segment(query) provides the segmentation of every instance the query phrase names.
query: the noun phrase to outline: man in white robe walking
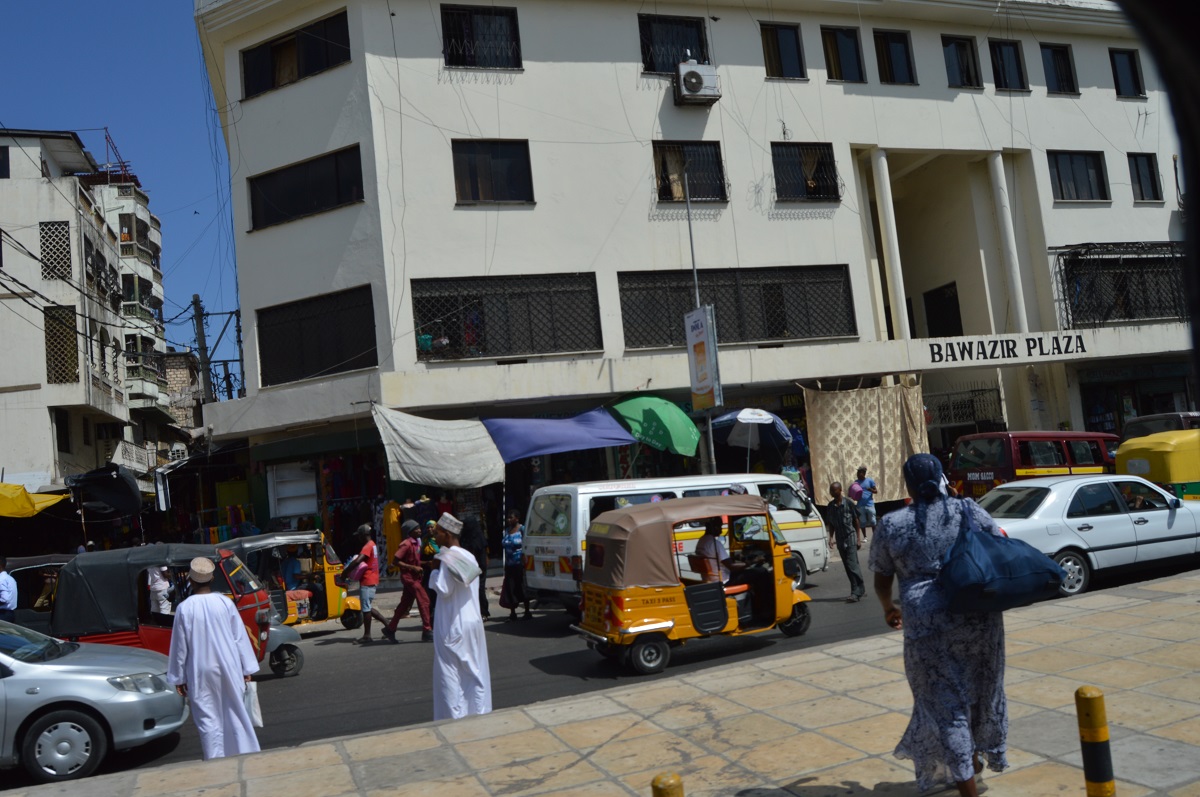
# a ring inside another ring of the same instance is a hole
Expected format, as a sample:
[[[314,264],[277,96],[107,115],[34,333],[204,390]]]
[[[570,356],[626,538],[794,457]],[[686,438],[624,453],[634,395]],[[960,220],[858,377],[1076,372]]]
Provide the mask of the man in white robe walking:
[[[490,677],[483,620],[479,608],[477,579],[483,576],[474,557],[458,544],[463,523],[448,513],[443,513],[435,529],[435,537],[441,549],[437,555],[429,583],[438,596],[433,625],[434,658],[433,681],[434,720],[457,719],[469,715],[490,713],[492,709]]]
[[[189,575],[193,593],[177,607],[169,654],[167,680],[189,701],[191,713],[199,732],[204,760],[260,751],[260,747],[244,699],[246,684],[259,667],[246,631],[234,605],[228,597],[211,589],[215,566],[211,560],[201,557],[192,560]]]

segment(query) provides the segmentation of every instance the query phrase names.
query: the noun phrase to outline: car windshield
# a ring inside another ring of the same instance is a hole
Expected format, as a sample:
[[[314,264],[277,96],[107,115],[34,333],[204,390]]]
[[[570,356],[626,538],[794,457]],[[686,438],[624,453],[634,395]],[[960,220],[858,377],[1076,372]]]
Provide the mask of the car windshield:
[[[18,661],[29,662],[47,661],[59,658],[74,650],[79,646],[74,643],[65,643],[26,628],[5,622],[0,622],[0,652]]]
[[[1043,487],[1013,486],[1004,486],[994,489],[979,499],[979,505],[995,519],[1024,519],[1030,517],[1043,502],[1050,491]]]

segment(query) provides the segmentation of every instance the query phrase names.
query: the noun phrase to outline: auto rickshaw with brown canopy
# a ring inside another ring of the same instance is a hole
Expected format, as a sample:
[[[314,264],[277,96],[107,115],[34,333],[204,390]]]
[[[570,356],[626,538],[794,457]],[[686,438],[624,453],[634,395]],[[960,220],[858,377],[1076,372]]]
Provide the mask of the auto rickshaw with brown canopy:
[[[629,664],[637,673],[659,673],[668,664],[671,647],[692,639],[718,635],[739,636],[765,633],[777,627],[788,637],[806,633],[811,621],[807,594],[792,587],[797,563],[764,501],[756,495],[675,499],[605,512],[594,519],[587,533],[582,588],[582,620],[572,628],[601,654]],[[693,530],[716,517],[728,534],[726,546],[737,571],[725,584],[720,579],[720,562],[709,563],[692,554],[690,565],[702,576],[683,578],[680,567],[681,548],[675,535]]]

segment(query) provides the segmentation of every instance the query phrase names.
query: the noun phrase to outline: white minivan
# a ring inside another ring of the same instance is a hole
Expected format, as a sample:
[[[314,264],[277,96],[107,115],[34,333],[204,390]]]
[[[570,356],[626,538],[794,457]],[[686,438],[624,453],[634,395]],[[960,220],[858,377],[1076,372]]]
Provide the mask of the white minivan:
[[[807,574],[827,569],[829,554],[826,531],[818,511],[801,487],[784,475],[756,474],[722,474],[716,475],[586,482],[542,487],[533,493],[526,521],[523,544],[526,588],[543,597],[558,599],[571,611],[578,609],[585,536],[591,521],[600,513],[625,506],[677,498],[723,495],[738,485],[749,494],[761,496],[771,505],[771,510],[800,566],[795,588],[804,588]],[[675,547],[681,573],[691,574],[685,555],[693,552],[704,529],[698,524],[694,529],[677,532]]]

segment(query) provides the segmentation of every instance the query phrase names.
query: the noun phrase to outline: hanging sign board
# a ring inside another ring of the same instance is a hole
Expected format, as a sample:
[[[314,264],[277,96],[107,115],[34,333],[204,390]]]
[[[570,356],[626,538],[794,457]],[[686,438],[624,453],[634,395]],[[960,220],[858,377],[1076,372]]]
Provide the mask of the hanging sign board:
[[[717,334],[713,306],[707,305],[685,314],[685,337],[688,356],[693,410],[703,410],[723,406],[723,399],[718,362]]]

